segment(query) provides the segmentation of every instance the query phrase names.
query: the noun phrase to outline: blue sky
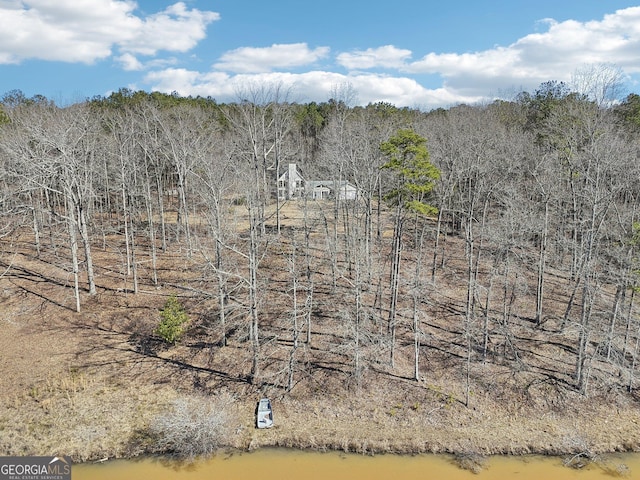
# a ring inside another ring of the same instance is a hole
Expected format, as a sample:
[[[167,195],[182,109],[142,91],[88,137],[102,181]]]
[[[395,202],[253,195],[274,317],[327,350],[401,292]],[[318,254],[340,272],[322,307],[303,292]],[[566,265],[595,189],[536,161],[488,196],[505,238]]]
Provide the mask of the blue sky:
[[[426,109],[505,98],[523,90],[533,91],[542,82],[553,80],[571,82],[604,65],[624,80],[626,92],[640,92],[640,0],[492,0],[452,0],[446,1],[408,0],[380,1],[372,0],[183,0],[0,0],[0,95],[17,88],[28,96],[41,94],[62,104],[107,94],[122,87],[213,97],[222,102],[237,100],[243,92],[257,85],[283,85],[292,102],[325,101],[348,87],[352,104],[365,104],[378,101]]]

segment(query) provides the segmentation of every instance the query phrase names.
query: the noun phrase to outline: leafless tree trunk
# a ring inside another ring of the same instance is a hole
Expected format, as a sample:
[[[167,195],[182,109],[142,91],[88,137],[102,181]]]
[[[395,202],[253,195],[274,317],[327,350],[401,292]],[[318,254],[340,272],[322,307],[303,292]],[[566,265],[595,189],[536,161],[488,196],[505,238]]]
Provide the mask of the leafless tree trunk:
[[[421,327],[421,299],[424,294],[425,286],[422,280],[422,268],[426,230],[426,224],[420,221],[416,215],[416,253],[414,279],[412,293],[412,320],[414,355],[414,380],[421,381],[420,370],[420,356],[421,338],[423,334]]]
[[[69,235],[70,246],[72,266],[72,271],[74,283],[74,288],[75,308],[77,313],[81,313],[81,308],[79,284],[79,271],[78,248],[76,225],[73,219],[75,215],[73,211],[69,212],[69,209],[73,208],[67,201],[66,204],[67,213],[66,211],[67,224]]]
[[[396,323],[396,321],[398,295],[400,286],[400,272],[402,245],[403,224],[404,220],[402,216],[402,211],[400,202],[396,208],[395,217],[395,222],[392,245],[391,256],[390,289],[390,304],[389,309],[388,324],[387,328],[390,335],[390,363],[393,368],[395,364]]]
[[[535,322],[537,326],[541,325],[543,317],[544,293],[545,268],[546,266],[546,256],[548,236],[549,216],[549,201],[547,198],[544,203],[544,212],[543,229],[541,233],[540,241],[536,287],[536,305]]]
[[[299,335],[298,314],[299,316],[297,299],[298,291],[298,270],[296,261],[297,257],[297,244],[294,231],[292,234],[289,259],[289,272],[291,275],[291,286],[292,308],[291,314],[292,324],[291,336],[292,344],[289,354],[287,385],[287,393],[292,391],[294,384],[294,375],[296,363],[296,355],[299,345]]]
[[[251,340],[253,352],[250,376],[250,382],[254,385],[258,384],[260,372],[260,343],[259,326],[258,303],[258,239],[260,224],[260,220],[253,197],[248,200],[249,226],[250,233],[249,240],[248,260],[249,262],[249,302],[251,329]]]

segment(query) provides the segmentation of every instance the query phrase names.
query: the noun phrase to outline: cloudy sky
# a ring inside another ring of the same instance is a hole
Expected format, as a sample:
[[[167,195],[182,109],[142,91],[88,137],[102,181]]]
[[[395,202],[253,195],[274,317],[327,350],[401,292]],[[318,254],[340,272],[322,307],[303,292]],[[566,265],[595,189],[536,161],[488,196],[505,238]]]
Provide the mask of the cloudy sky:
[[[122,87],[213,97],[222,102],[237,100],[240,91],[248,85],[270,84],[288,86],[292,102],[325,101],[347,84],[357,94],[354,103],[389,102],[396,105],[428,109],[501,97],[509,98],[521,90],[533,91],[542,81],[555,80],[570,82],[576,71],[603,64],[617,68],[625,78],[627,92],[640,92],[640,0],[452,0],[444,1],[410,0],[183,0],[0,0],[0,95],[17,88],[28,96],[41,94],[62,104],[107,94]]]

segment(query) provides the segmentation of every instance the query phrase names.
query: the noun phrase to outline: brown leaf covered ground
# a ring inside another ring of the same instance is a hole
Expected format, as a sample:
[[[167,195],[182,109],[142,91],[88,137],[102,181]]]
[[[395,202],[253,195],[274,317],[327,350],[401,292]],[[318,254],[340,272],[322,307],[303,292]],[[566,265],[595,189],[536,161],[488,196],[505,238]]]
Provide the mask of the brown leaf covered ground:
[[[261,305],[262,351],[262,380],[257,386],[247,382],[251,361],[246,319],[239,315],[230,320],[229,344],[222,347],[214,312],[215,301],[200,294],[210,286],[203,282],[198,255],[189,258],[176,247],[160,257],[161,284],[156,288],[148,283],[148,271],[141,269],[141,292],[133,295],[131,281],[122,274],[119,254],[112,249],[95,249],[98,295],[82,294],[83,312],[75,314],[70,275],[45,253],[37,259],[26,235],[10,244],[5,242],[2,260],[7,271],[0,279],[0,365],[0,454],[68,454],[79,460],[131,456],[153,451],[153,439],[149,438],[148,425],[179,396],[229,394],[236,400],[227,407],[232,419],[226,444],[243,449],[276,446],[368,452],[444,452],[485,454],[590,453],[640,450],[640,404],[638,398],[619,389],[614,368],[593,361],[593,383],[589,396],[579,395],[571,385],[573,362],[571,331],[561,333],[553,318],[537,330],[525,319],[511,326],[519,358],[500,354],[505,344],[496,340],[495,353],[483,362],[475,355],[472,365],[470,406],[465,406],[463,325],[460,313],[464,290],[459,285],[464,273],[462,259],[451,261],[439,275],[439,288],[431,290],[422,326],[427,335],[421,347],[421,382],[412,381],[412,335],[408,321],[399,325],[397,361],[392,369],[381,346],[373,342],[362,346],[363,369],[358,379],[352,373],[351,351],[340,342],[348,336],[339,319],[341,303],[348,300],[330,288],[328,275],[317,275],[311,346],[302,342],[296,353],[295,387],[286,393],[286,368],[292,344],[287,320],[288,295],[284,256],[266,257],[264,267],[270,276]],[[164,346],[153,333],[161,308],[169,295],[178,295],[193,320],[188,333],[176,347]],[[255,402],[263,395],[272,397],[277,425],[266,432],[253,427]],[[566,286],[559,276],[550,297],[566,295]],[[449,248],[461,248],[452,236]]]

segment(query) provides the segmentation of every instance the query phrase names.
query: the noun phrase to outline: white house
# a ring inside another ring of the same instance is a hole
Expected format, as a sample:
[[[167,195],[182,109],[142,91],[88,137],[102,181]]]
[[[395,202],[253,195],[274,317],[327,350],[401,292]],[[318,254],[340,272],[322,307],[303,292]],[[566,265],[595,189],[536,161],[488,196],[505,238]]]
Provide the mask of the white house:
[[[307,195],[314,200],[319,200],[333,198],[337,198],[341,200],[353,200],[357,198],[357,188],[347,181],[318,180],[310,181],[306,181],[299,172],[296,164],[290,163],[286,171],[278,179],[278,198],[281,200],[286,200],[303,197],[301,195]]]
[[[286,171],[278,179],[278,198],[282,200],[287,200],[300,197],[304,194],[305,188],[305,182],[298,170],[296,164],[290,163]]]

